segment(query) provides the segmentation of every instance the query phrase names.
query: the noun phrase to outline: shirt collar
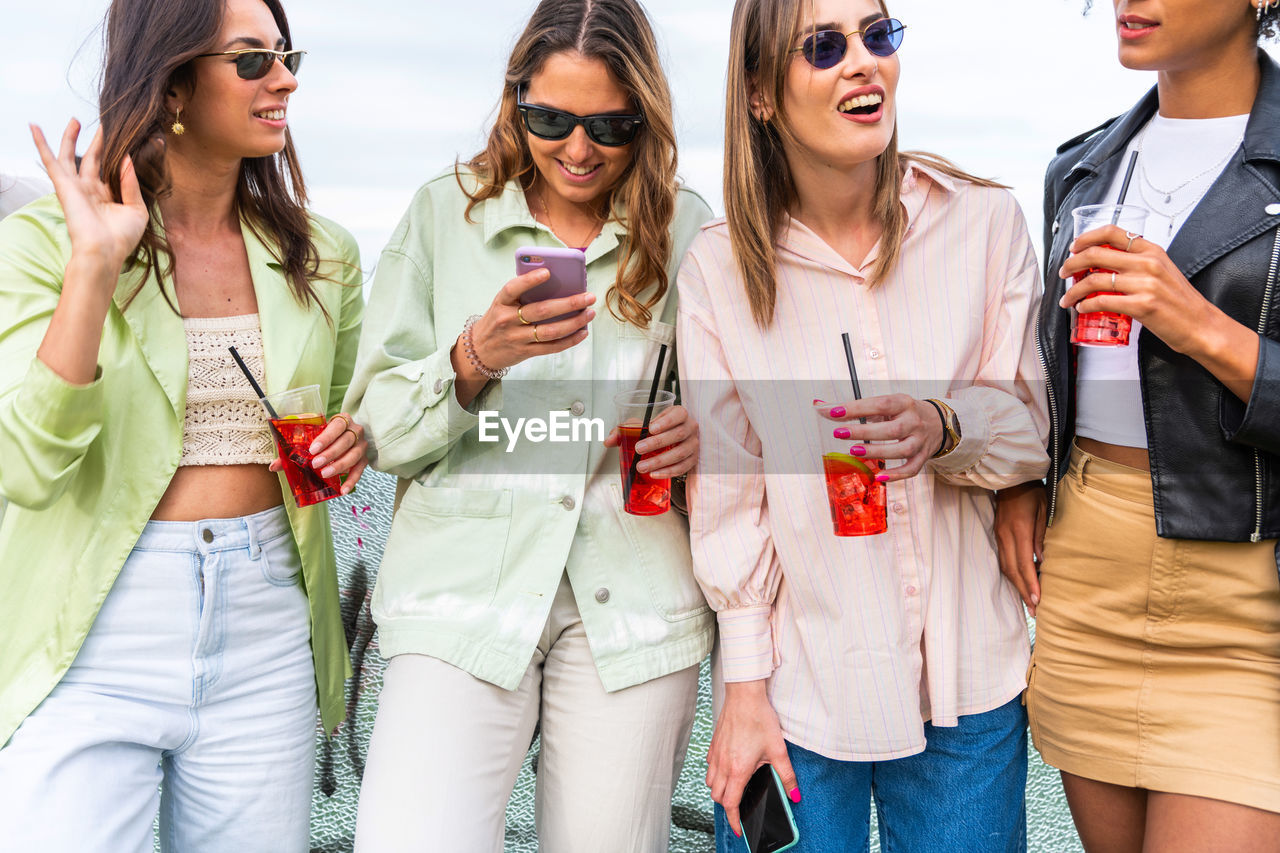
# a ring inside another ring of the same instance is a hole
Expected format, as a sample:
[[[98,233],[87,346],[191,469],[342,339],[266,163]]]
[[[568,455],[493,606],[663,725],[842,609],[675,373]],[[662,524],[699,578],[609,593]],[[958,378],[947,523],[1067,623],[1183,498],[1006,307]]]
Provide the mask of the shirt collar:
[[[496,197],[488,199],[481,204],[485,243],[489,244],[500,235],[509,230],[522,229],[529,232],[530,242],[535,245],[563,244],[548,227],[537,221],[531,212],[523,189],[518,180],[513,178],[504,185],[502,193]],[[601,232],[587,248],[585,260],[588,264],[616,249],[626,231],[625,218],[620,209],[615,208],[615,214],[603,227]],[[474,183],[474,179],[464,172],[464,180]]]
[[[867,278],[879,257],[879,242],[872,248],[861,267],[854,267],[814,232],[798,220],[788,218],[784,224],[782,236],[779,243],[781,249],[863,281]],[[918,217],[927,202],[931,187],[936,187],[945,192],[955,192],[960,182],[936,168],[914,160],[909,160],[900,185],[900,199],[907,217],[907,235],[911,232]]]

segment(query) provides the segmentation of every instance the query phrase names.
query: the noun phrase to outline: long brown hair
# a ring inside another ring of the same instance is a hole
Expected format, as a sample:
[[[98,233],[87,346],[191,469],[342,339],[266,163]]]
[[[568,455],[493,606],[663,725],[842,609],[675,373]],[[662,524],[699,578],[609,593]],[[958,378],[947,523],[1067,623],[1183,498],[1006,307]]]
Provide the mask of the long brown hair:
[[[724,203],[733,251],[755,321],[763,329],[772,323],[776,301],[777,240],[796,192],[783,145],[796,141],[786,117],[783,93],[792,47],[801,34],[801,15],[807,0],[738,0],[733,11],[727,84],[724,177]],[[899,152],[896,124],[888,146],[877,158],[872,213],[883,228],[878,258],[867,283],[871,286],[881,283],[898,263],[907,219],[901,203],[901,182],[910,161],[921,162],[951,177],[986,186],[1002,186],[967,174],[941,157],[923,152]],[[767,122],[757,118],[751,106],[752,87],[774,111]],[[883,0],[877,0],[884,15],[889,14]]]
[[[157,201],[171,191],[172,185],[166,162],[164,132],[174,119],[165,107],[165,94],[174,86],[195,87],[196,77],[192,61],[200,54],[210,52],[221,31],[226,0],[112,0],[105,23],[105,59],[100,96],[100,114],[104,143],[100,174],[120,201],[119,169],[126,155],[132,157],[144,200],[153,215],[134,256],[149,270],[155,269],[159,275],[173,268],[173,252],[155,216]],[[309,280],[318,277],[320,258],[312,238],[305,185],[292,139],[287,130],[284,149],[276,155],[242,159],[235,197],[236,212],[275,251],[296,299],[303,305],[320,304]],[[288,49],[292,48],[289,26],[280,0],[262,0],[271,12]]]
[[[470,200],[466,210],[467,221],[477,203],[500,196],[506,183],[516,177],[527,192],[537,175],[517,105],[517,89],[528,84],[553,54],[567,52],[602,61],[644,116],[644,124],[631,146],[632,161],[606,199],[608,215],[614,217],[616,207],[624,210],[626,227],[617,276],[607,298],[610,312],[618,320],[646,328],[652,319],[651,308],[662,299],[669,285],[666,266],[673,245],[669,231],[675,208],[677,159],[670,93],[652,28],[643,9],[633,0],[542,0],[510,55],[496,121],[484,148],[467,163],[480,182],[478,188],[469,188],[458,174],[459,184]],[[650,287],[655,288],[643,301],[639,299]]]

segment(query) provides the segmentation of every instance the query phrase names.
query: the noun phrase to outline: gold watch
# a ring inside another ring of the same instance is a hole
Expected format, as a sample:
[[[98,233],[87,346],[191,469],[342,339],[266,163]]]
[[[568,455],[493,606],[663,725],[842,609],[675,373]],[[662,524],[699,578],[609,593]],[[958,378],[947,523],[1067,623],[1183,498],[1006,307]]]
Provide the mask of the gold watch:
[[[930,398],[925,401],[932,404],[938,412],[941,419],[944,432],[944,441],[942,446],[931,458],[938,459],[946,456],[955,450],[961,441],[962,435],[960,424],[955,411],[942,399]]]

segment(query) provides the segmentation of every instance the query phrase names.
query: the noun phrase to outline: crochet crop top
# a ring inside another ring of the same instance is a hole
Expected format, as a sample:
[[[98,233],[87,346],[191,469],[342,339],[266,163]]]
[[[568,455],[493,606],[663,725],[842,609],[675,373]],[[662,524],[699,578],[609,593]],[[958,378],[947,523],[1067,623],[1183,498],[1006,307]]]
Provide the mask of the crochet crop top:
[[[180,466],[268,464],[277,457],[267,421],[256,394],[231,356],[228,348],[234,345],[260,385],[264,385],[264,362],[262,338],[258,314],[229,317],[184,318],[189,363],[187,395]]]

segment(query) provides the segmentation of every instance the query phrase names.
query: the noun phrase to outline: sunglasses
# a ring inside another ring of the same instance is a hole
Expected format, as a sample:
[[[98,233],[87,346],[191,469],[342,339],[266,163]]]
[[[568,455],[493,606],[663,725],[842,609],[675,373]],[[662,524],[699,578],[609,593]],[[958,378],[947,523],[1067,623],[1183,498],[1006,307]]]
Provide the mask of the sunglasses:
[[[862,30],[843,33],[832,30],[817,31],[806,37],[801,47],[793,49],[792,53],[801,52],[808,63],[819,69],[829,69],[843,61],[848,50],[848,40],[850,36],[860,36],[863,44],[870,54],[880,57],[888,57],[897,51],[901,45],[905,26],[898,19],[882,18],[869,25]]]
[[[643,114],[628,115],[608,114],[581,116],[570,113],[524,103],[518,87],[517,94],[517,108],[523,119],[526,129],[535,136],[549,140],[561,140],[567,138],[577,125],[581,125],[590,139],[597,144],[608,147],[620,147],[632,142],[644,121]]]
[[[224,56],[235,56],[236,73],[241,79],[256,80],[265,77],[270,70],[273,62],[278,59],[291,74],[296,74],[306,51],[300,50],[281,51],[264,48],[250,48],[200,55],[196,58]]]

